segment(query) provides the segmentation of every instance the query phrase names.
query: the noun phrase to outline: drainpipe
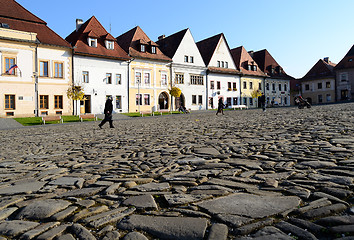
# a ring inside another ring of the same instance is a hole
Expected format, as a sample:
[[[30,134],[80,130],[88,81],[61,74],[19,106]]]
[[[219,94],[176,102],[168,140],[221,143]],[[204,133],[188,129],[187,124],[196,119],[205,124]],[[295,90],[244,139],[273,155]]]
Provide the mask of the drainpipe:
[[[172,89],[172,82],[173,77],[172,73],[173,75],[172,66],[172,62],[170,65],[170,79],[171,91]],[[171,113],[173,110],[173,97],[170,93],[171,97],[171,105],[170,103],[171,107],[170,105],[171,111],[170,109]]]
[[[72,84],[74,87],[74,74],[75,76],[74,71],[74,49],[76,48],[75,45],[72,49]],[[75,115],[75,111],[76,111],[78,110],[74,108],[77,108],[77,106],[74,106],[78,104],[74,104],[75,102],[75,100],[73,100],[73,111],[73,115]]]
[[[34,72],[35,80],[35,116],[38,117],[39,117],[39,100],[38,83],[38,50],[39,42],[40,41],[36,40],[35,53],[35,74]]]
[[[127,70],[127,97],[128,107],[128,111],[129,113],[130,105],[129,96],[130,96],[129,92],[130,86],[130,63],[136,58],[131,58],[130,60],[126,61],[128,65]]]
[[[206,71],[206,110],[208,110],[209,101],[208,96],[208,75],[209,71],[207,69]],[[212,96],[211,96],[212,98],[214,97]]]

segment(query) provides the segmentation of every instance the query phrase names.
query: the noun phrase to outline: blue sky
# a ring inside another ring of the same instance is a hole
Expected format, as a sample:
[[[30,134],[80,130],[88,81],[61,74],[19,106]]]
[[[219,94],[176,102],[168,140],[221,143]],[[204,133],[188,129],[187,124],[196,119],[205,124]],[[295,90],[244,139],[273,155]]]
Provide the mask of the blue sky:
[[[64,38],[74,30],[76,17],[85,21],[94,15],[109,32],[115,37],[139,25],[148,36],[155,42],[162,33],[167,36],[189,27],[196,42],[223,32],[231,49],[243,45],[247,51],[267,49],[287,73],[297,78],[303,77],[320,58],[328,57],[333,62],[338,63],[354,44],[354,23],[353,18],[354,0],[348,0],[254,0],[250,1],[242,0],[180,0],[176,1],[160,0],[151,1],[141,0],[130,1],[122,0],[69,0],[63,0],[56,2],[45,0],[16,0],[24,7],[43,20],[47,22],[48,26]]]

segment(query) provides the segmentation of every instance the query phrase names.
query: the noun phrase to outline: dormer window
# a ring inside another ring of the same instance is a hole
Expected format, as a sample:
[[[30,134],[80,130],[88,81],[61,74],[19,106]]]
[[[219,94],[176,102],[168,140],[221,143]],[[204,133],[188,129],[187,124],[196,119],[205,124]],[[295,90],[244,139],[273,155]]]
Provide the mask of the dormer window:
[[[143,44],[141,44],[140,47],[140,51],[142,52],[146,52],[146,46]]]
[[[156,54],[156,47],[155,46],[151,46],[151,52],[152,54]]]
[[[105,41],[106,45],[106,48],[112,50],[114,49],[114,42],[109,40],[107,40]]]
[[[257,71],[257,66],[255,65],[253,65],[252,68],[253,71]]]
[[[248,64],[248,70],[251,71],[252,71],[252,65]]]
[[[88,39],[88,43],[90,47],[97,47],[97,40],[98,39],[89,37]]]

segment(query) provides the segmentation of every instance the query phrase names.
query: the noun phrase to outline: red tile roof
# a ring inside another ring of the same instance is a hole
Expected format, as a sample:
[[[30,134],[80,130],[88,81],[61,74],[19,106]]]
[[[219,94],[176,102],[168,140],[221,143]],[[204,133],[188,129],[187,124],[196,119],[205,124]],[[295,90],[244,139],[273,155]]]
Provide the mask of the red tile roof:
[[[237,68],[245,75],[258,76],[262,77],[266,77],[267,75],[260,69],[258,65],[251,56],[246,50],[243,46],[241,46],[231,50],[231,54],[235,63]],[[248,70],[248,64],[253,65],[254,65],[258,68],[257,69],[256,71]]]
[[[164,54],[171,58],[173,58],[183,38],[188,30],[188,28],[187,28],[162,39],[159,40],[155,43],[157,43]]]
[[[320,59],[307,73],[304,77],[299,80],[304,81],[305,81],[318,79],[330,77],[335,77],[334,68],[336,65],[336,64],[331,62],[328,60],[326,60]]]
[[[346,69],[350,68],[354,68],[354,44],[342,60],[336,65],[335,70]]]
[[[81,25],[77,32],[75,29],[66,39],[74,48],[74,54],[86,55],[91,56],[107,58],[119,59],[124,61],[131,59],[128,55],[118,44],[113,36],[107,32],[97,19],[93,16]],[[92,47],[88,45],[88,37],[97,38],[97,47]],[[114,42],[114,49],[107,49],[105,44],[105,40],[109,40]]]
[[[47,26],[47,23],[34,15],[19,4],[13,0],[0,0],[0,23],[7,23],[11,29],[28,32],[33,32],[37,33],[37,38],[42,44],[46,44],[70,48],[70,44],[69,44],[62,38]]]
[[[294,78],[285,73],[284,69],[279,65],[276,61],[266,49],[252,53],[252,57],[256,62],[261,70],[268,75],[273,78],[290,79]],[[273,71],[271,70],[274,69]]]
[[[123,49],[124,50],[129,53],[130,56],[136,58],[153,60],[170,62],[173,60],[172,59],[165,55],[159,48],[156,43],[150,40],[150,39],[143,31],[138,25],[137,27],[136,27],[121,35],[116,38],[118,43]],[[140,52],[140,44],[148,45],[146,46],[148,47],[155,46],[156,48],[156,53],[151,53],[147,48],[145,52]]]

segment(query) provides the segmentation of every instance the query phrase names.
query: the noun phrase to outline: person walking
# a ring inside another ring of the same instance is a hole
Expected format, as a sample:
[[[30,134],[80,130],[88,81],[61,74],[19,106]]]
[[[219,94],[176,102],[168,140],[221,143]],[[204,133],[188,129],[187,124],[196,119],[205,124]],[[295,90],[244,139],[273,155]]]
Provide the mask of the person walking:
[[[102,130],[102,126],[108,121],[110,126],[110,128],[114,128],[113,124],[112,115],[113,108],[112,99],[111,97],[108,97],[105,104],[104,113],[105,117],[104,118],[99,125],[99,126]]]
[[[266,99],[264,93],[262,93],[262,94],[259,98],[260,103],[261,107],[262,108],[263,108],[264,113],[266,110]]]
[[[223,103],[223,100],[224,99],[220,98],[218,103],[218,107],[216,115],[218,115],[218,113],[222,113],[223,116],[224,114],[223,110],[225,106]]]

